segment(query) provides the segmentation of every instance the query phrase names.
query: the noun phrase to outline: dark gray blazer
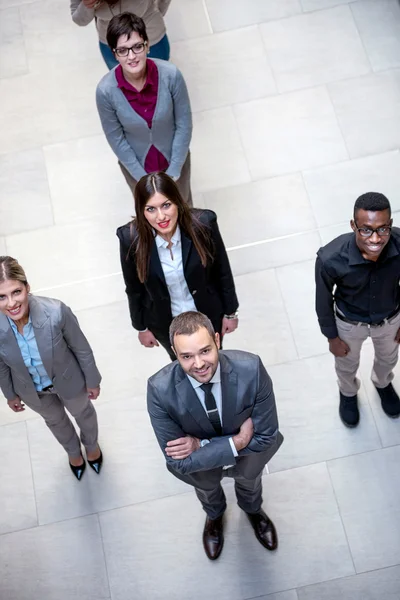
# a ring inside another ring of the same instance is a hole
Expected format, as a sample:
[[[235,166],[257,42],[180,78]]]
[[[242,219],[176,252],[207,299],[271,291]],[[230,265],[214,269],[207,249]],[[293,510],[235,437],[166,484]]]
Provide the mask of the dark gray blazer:
[[[215,437],[215,432],[189,380],[177,361],[167,366],[148,380],[147,402],[148,410],[157,439],[166,459],[167,467],[174,475],[190,484],[194,485],[204,478],[219,481],[222,467],[236,463],[240,465],[240,470],[249,478],[255,478],[277,450],[284,439],[278,429],[278,419],[272,382],[259,357],[247,352],[232,350],[220,351],[223,432],[221,437]],[[165,455],[166,442],[185,436],[187,434],[202,439],[211,439],[212,441],[183,460],[175,460]],[[252,418],[254,425],[254,435],[248,446],[239,452],[239,457],[234,458],[228,438],[238,433],[241,425],[248,417]]]
[[[56,390],[62,398],[69,399],[80,394],[85,387],[94,388],[100,384],[101,377],[96,365],[92,350],[75,317],[70,308],[58,300],[54,299],[30,295],[29,299],[30,315],[39,352],[46,370]],[[7,400],[11,400],[18,396],[29,405],[38,405],[40,401],[30,374],[24,363],[17,341],[6,316],[0,312],[0,387]]]

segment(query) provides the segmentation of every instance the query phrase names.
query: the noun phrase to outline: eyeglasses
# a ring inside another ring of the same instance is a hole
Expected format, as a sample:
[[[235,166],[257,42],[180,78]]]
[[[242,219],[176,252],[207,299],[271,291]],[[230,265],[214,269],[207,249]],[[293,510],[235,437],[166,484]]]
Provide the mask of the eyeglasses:
[[[128,57],[131,50],[133,54],[137,55],[143,52],[147,44],[147,42],[143,42],[135,44],[131,47],[123,47],[117,48],[114,50],[116,55],[120,57]]]
[[[380,237],[386,237],[390,235],[392,227],[390,226],[385,226],[374,229],[370,228],[359,228],[356,226],[357,230],[362,237],[366,238],[371,237],[375,232]]]

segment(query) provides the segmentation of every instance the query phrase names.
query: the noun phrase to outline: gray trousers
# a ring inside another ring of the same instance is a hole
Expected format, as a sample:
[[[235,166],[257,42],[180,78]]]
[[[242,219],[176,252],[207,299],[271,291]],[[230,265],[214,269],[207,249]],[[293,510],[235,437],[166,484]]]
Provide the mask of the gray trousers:
[[[359,365],[361,348],[363,343],[370,336],[374,346],[375,355],[371,378],[376,388],[385,388],[394,378],[393,370],[398,360],[399,344],[394,340],[400,325],[400,313],[379,327],[363,325],[352,325],[341,320],[336,317],[336,321],[339,337],[348,344],[350,351],[345,357],[335,358],[335,367],[338,379],[339,388],[343,395],[348,396],[356,395],[361,384],[356,376]]]
[[[85,390],[75,398],[67,400],[61,398],[57,393],[39,393],[40,405],[34,404],[24,400],[25,404],[44,418],[46,424],[60,444],[63,446],[68,455],[75,458],[81,456],[81,441],[89,453],[97,450],[98,430],[97,416],[94,407]],[[72,423],[67,414],[65,407],[75,419],[80,431],[80,440]]]
[[[191,165],[190,150],[183,165],[180,177],[176,182],[178,188],[182,197],[187,203],[191,208],[193,205],[190,181],[191,169]],[[121,162],[118,163],[127,183],[131,190],[133,195],[137,182],[131,175]]]
[[[262,504],[262,471],[253,479],[247,479],[238,471],[237,466],[234,466],[222,471],[221,478],[226,477],[232,477],[235,481],[235,490],[238,506],[247,513],[256,513],[260,511]],[[209,488],[205,486],[201,488],[195,487],[196,494],[209,518],[216,519],[224,513],[226,509],[226,497],[220,482],[217,487]]]

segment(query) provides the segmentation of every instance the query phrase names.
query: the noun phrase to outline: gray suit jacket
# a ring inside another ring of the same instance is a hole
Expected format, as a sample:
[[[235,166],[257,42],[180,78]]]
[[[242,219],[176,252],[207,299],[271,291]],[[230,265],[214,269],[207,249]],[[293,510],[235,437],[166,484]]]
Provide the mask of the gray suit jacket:
[[[278,428],[278,420],[272,382],[259,357],[250,353],[232,350],[220,351],[223,435],[215,438],[215,432],[191,384],[177,361],[167,366],[148,380],[147,404],[151,422],[169,470],[180,479],[194,485],[202,478],[219,480],[222,467],[236,462],[249,479],[255,477],[278,449],[283,440]],[[213,440],[183,460],[177,460],[167,457],[165,450],[167,442],[184,436],[188,434],[203,439]],[[248,417],[252,418],[254,426],[254,435],[248,446],[239,452],[239,457],[235,459],[228,438],[238,433],[241,425]]]
[[[85,387],[94,388],[100,384],[101,377],[96,365],[91,347],[79,326],[77,319],[68,306],[55,299],[29,295],[30,314],[39,352],[48,375],[57,391],[62,398],[69,399],[81,393]],[[24,363],[17,341],[6,316],[0,312],[0,387],[7,400],[11,400],[18,396],[29,404],[38,405],[40,401],[30,374]]]

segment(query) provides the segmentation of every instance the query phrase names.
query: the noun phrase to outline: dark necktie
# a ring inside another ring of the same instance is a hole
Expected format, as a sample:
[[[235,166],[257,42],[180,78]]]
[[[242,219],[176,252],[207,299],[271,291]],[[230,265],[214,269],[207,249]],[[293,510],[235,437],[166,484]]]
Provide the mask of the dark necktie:
[[[205,394],[205,399],[206,411],[209,419],[217,435],[222,435],[222,427],[220,418],[215,399],[212,393],[212,383],[205,383],[200,386]]]

